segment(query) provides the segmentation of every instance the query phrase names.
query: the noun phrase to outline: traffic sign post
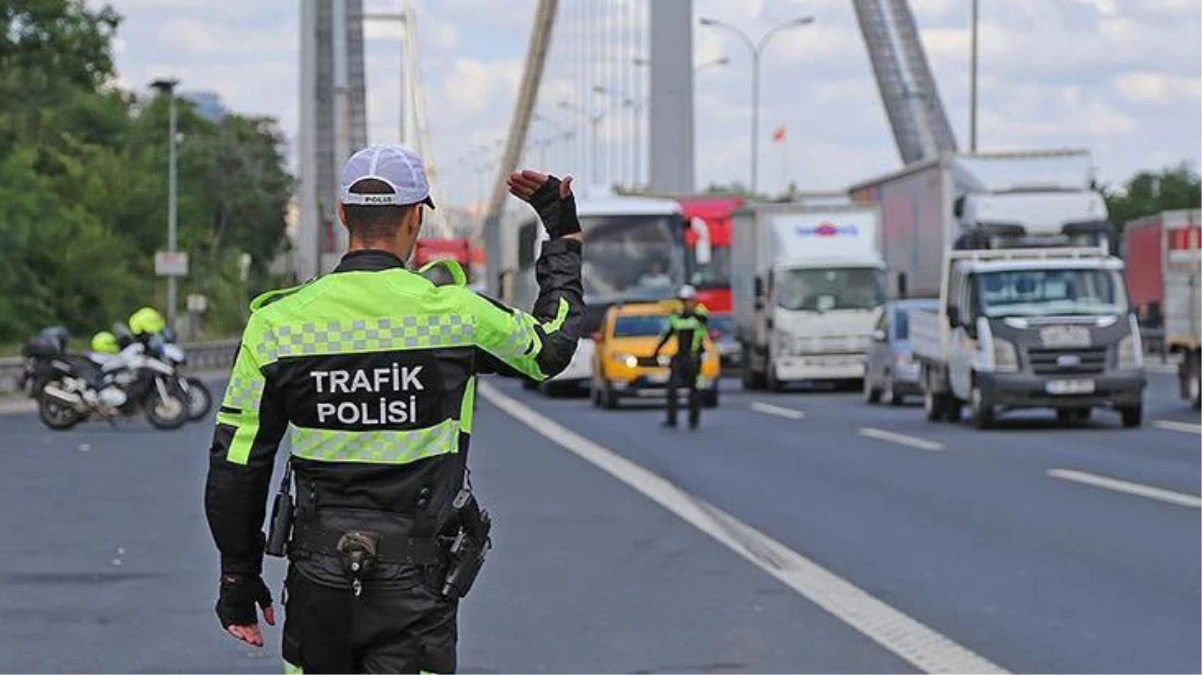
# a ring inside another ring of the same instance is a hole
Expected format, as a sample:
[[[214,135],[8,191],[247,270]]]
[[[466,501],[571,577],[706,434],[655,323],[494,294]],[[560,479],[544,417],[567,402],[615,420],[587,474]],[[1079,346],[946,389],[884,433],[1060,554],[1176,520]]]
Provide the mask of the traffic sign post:
[[[187,252],[157,251],[154,258],[155,273],[157,276],[170,277],[181,277],[188,276],[189,270],[189,260]]]

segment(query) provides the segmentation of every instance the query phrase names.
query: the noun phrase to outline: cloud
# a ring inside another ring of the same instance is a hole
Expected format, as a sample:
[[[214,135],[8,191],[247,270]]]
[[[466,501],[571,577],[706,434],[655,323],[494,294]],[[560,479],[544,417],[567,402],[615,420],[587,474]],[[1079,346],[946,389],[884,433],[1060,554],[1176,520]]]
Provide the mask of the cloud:
[[[1129,72],[1117,75],[1114,79],[1115,85],[1122,96],[1133,103],[1146,104],[1156,104],[1168,102],[1178,99],[1198,99],[1202,93],[1202,82],[1196,77],[1182,77],[1153,72]]]
[[[1186,159],[1197,164],[1202,144],[1199,84],[1202,80],[1202,9],[1196,0],[1008,0],[1004,3],[981,3],[980,134],[982,148],[1069,146],[1091,147],[1103,179],[1114,182],[1140,169]],[[900,164],[851,2],[844,0],[695,0],[694,19],[711,15],[758,37],[779,22],[813,14],[814,25],[780,33],[764,54],[760,167],[762,187],[773,190],[783,186],[782,148],[767,141],[772,127],[789,126],[790,173],[803,189],[833,188],[896,168]],[[188,90],[217,90],[234,111],[279,116],[288,136],[296,135],[299,73],[297,4],[293,1],[215,2],[208,0],[112,0],[127,19],[120,29],[119,81],[139,84],[156,75],[177,74]],[[505,135],[519,84],[536,0],[427,0],[419,2],[423,76],[435,158],[456,199],[475,198],[482,145]],[[694,50],[697,61],[729,56],[728,67],[707,69],[695,76],[697,183],[747,181],[750,110],[747,47],[728,33],[695,26]],[[656,0],[603,0],[611,9],[601,17],[615,31],[608,75],[600,68],[582,69],[585,2],[563,1],[539,105],[563,125],[581,126],[555,107],[560,99],[599,105],[590,88],[597,85],[646,93],[646,72],[628,64],[634,56],[646,56],[644,25],[630,10]],[[944,105],[963,147],[967,145],[969,42],[969,3],[964,0],[911,0]],[[373,141],[396,138],[400,84],[395,26],[368,24],[369,124]],[[579,138],[550,147],[543,155],[555,170],[581,173],[588,144]],[[608,122],[605,136],[622,145],[634,135],[629,126]],[[366,0],[368,12],[396,12],[399,0]]]

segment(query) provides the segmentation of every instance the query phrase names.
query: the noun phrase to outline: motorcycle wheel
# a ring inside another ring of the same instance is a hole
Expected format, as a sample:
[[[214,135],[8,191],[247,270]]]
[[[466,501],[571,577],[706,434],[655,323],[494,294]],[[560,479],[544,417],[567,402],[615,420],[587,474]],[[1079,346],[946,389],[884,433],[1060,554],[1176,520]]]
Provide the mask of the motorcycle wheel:
[[[193,377],[184,379],[184,384],[187,388],[188,408],[188,417],[190,421],[198,421],[206,417],[211,410],[212,400],[210,391],[202,381]]]
[[[67,430],[73,427],[83,419],[80,413],[68,406],[43,395],[38,395],[38,402],[39,418],[51,430]]]
[[[188,419],[189,407],[185,395],[174,382],[162,379],[152,383],[143,402],[143,407],[148,421],[156,428],[166,430],[180,428]],[[160,391],[160,386],[167,392],[165,398]]]

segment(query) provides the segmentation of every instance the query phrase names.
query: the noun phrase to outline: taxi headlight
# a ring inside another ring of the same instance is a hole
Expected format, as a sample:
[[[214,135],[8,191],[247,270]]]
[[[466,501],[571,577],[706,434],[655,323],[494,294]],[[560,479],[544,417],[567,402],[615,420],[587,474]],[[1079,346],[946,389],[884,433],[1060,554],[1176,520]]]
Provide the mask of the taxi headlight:
[[[1019,369],[1018,359],[1016,346],[1011,341],[999,338],[994,338],[993,343],[993,357],[994,371],[1000,373],[1006,373],[1017,372]]]
[[[623,365],[628,368],[635,368],[638,364],[637,358],[631,354],[619,352],[616,352],[611,355],[612,360]]]
[[[1143,355],[1135,335],[1127,335],[1120,340],[1117,347],[1118,355],[1118,359],[1117,368],[1123,370],[1135,370],[1143,368]]]
[[[664,354],[662,354],[655,358],[658,365],[664,367],[670,366],[671,362],[671,356]]]

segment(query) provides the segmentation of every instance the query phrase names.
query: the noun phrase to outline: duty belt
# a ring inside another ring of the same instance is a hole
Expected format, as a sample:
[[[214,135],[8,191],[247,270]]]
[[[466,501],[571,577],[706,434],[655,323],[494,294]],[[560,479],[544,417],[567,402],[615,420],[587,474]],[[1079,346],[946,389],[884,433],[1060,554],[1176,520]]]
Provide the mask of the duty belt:
[[[391,535],[383,535],[367,532],[373,539],[375,557],[378,562],[388,564],[423,565],[437,565],[446,562],[445,548],[437,539],[431,538],[426,539]],[[293,538],[292,547],[299,552],[337,557],[344,554],[343,546],[348,536],[360,533],[354,530],[333,530],[311,525],[298,525]]]

